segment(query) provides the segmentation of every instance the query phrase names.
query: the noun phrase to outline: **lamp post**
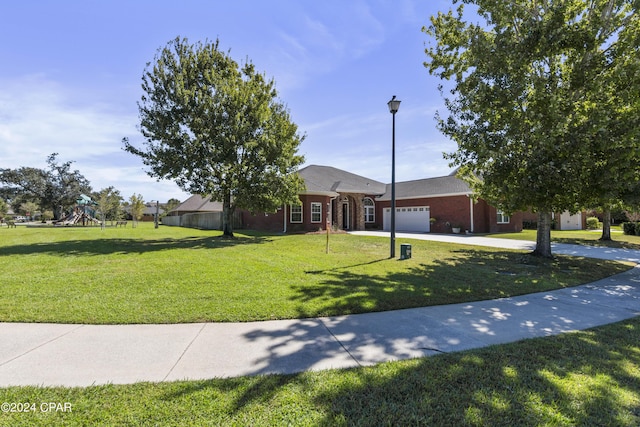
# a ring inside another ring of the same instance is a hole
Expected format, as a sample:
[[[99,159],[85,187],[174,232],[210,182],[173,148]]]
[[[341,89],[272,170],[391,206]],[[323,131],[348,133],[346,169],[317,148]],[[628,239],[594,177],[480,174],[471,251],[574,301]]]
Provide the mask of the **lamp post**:
[[[156,200],[156,211],[154,219],[154,227],[156,230],[159,226],[159,200]]]
[[[159,226],[159,200],[152,200],[148,203],[152,203],[155,202],[156,206],[156,208],[154,218],[154,227],[156,230]]]
[[[391,223],[390,258],[395,258],[395,219],[396,209],[395,186],[395,115],[398,110],[401,101],[397,100],[395,94],[388,103],[389,110],[392,115],[392,172],[391,195]]]

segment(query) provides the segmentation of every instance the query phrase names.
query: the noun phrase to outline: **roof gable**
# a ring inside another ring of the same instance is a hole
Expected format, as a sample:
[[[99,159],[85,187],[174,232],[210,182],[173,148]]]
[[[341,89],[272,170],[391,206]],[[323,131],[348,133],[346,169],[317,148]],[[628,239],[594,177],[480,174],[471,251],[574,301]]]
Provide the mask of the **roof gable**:
[[[472,194],[472,190],[466,182],[454,175],[423,179],[396,183],[396,199],[426,198],[431,197],[437,197],[457,195],[467,195]],[[377,199],[381,201],[391,200],[391,184],[387,184],[385,194]]]
[[[327,192],[342,193],[383,194],[386,188],[385,184],[371,179],[329,166],[310,165],[298,171],[298,173],[304,181],[307,192]]]
[[[199,195],[192,195],[186,200],[170,212],[219,212],[223,210],[222,202],[212,201],[210,197],[205,198]]]

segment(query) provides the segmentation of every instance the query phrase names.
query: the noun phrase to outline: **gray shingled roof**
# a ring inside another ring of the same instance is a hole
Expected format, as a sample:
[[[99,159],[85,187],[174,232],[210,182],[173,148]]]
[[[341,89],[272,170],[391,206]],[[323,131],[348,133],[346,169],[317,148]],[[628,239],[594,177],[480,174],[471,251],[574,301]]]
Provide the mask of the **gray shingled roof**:
[[[177,207],[170,212],[220,212],[223,210],[223,206],[221,202],[211,201],[209,197],[204,198],[198,195],[193,195]]]
[[[402,199],[443,196],[448,195],[467,195],[472,193],[468,184],[455,176],[449,176],[439,177],[410,181],[396,183],[396,199]],[[385,194],[377,199],[381,201],[391,200],[391,184],[387,184]]]
[[[385,193],[386,188],[385,184],[371,179],[329,166],[310,165],[298,171],[299,175],[303,178],[305,183],[307,192],[324,192],[347,193],[359,193],[373,195]]]
[[[305,183],[307,193],[358,193],[370,195],[383,195],[376,200],[385,201],[391,199],[391,185],[382,183],[368,178],[329,166],[311,165],[297,171]],[[473,193],[467,183],[456,177],[454,171],[453,175],[396,183],[396,199],[402,199],[432,197],[454,195],[467,195]],[[205,198],[194,194],[171,212],[211,212],[222,211],[222,202],[211,201],[209,197]]]

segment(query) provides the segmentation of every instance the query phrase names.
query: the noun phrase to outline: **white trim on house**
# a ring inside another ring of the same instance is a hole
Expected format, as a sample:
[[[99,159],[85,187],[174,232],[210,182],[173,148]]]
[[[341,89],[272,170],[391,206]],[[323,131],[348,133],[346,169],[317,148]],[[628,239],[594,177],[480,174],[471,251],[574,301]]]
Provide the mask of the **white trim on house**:
[[[470,205],[470,228],[469,232],[473,233],[474,231],[474,203],[475,203],[472,197],[469,197]]]
[[[311,223],[321,223],[322,221],[322,203],[318,202],[310,202],[310,207]],[[314,219],[314,215],[319,215],[318,219]],[[314,211],[314,207],[319,208],[318,211]]]
[[[302,204],[297,204],[299,205],[290,205],[290,222],[293,223],[303,223],[303,208]],[[300,220],[294,220],[293,217],[294,213],[297,214],[299,213],[300,217]],[[294,207],[300,209],[300,211],[298,212],[294,212]]]
[[[442,197],[463,196],[471,196],[474,194],[471,192],[461,192],[459,193],[447,193],[431,195],[419,195],[404,197],[396,197],[396,200],[408,200],[417,199],[438,198]],[[385,201],[391,199],[384,199],[378,198],[377,201]]]
[[[503,210],[497,209],[496,210],[496,220],[497,224],[510,224],[511,220],[511,216],[510,215],[506,215]]]
[[[336,192],[330,191],[306,191],[306,190],[299,193],[298,192],[299,195],[312,196],[320,196],[337,197],[341,194]]]
[[[363,199],[363,203],[364,217],[365,223],[375,223],[376,218],[375,217],[375,201],[370,197],[366,197]],[[372,204],[367,204],[367,200],[368,201]]]

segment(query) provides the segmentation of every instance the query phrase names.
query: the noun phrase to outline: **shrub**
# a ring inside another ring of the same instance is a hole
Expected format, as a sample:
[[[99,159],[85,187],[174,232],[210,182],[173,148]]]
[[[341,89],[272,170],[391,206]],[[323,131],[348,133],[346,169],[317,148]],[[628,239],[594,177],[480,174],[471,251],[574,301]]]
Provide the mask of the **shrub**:
[[[636,233],[636,223],[632,222],[626,222],[622,224],[623,232],[626,235],[635,235]]]
[[[588,217],[586,221],[587,229],[592,230],[598,229],[599,227],[599,222],[598,218],[594,217]]]

